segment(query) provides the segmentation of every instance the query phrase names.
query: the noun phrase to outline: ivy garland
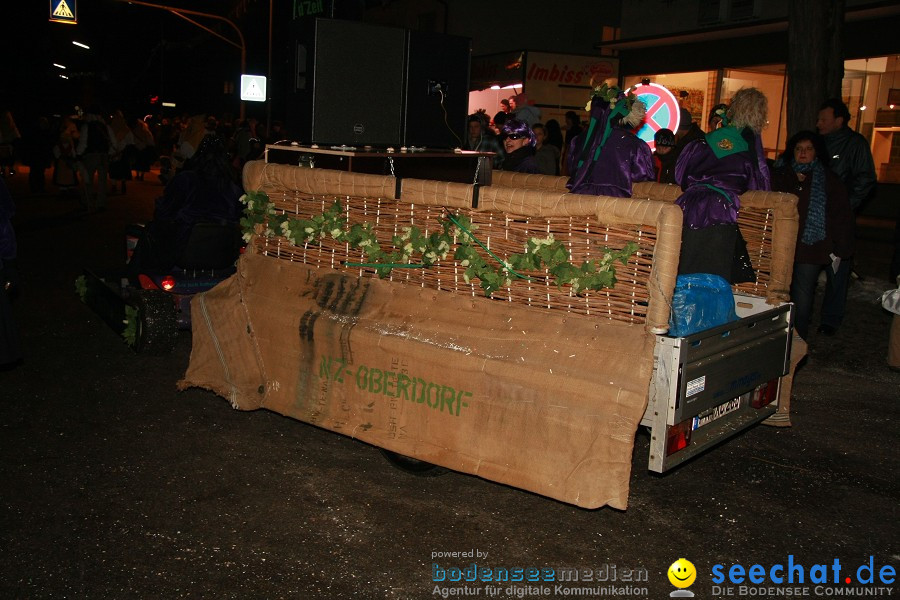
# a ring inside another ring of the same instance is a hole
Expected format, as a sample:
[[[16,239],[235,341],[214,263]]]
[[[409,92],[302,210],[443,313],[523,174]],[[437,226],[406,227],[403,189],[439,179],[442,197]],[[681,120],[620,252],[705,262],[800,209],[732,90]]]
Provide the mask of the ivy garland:
[[[132,348],[135,344],[137,339],[138,319],[138,309],[130,305],[125,305],[126,319],[122,322],[126,325],[121,334],[128,346]]]
[[[477,278],[486,296],[503,287],[509,287],[513,277],[532,280],[517,271],[548,271],[560,289],[568,284],[576,296],[586,291],[613,287],[616,282],[614,262],[625,264],[638,248],[637,243],[629,242],[620,251],[604,247],[602,259],[587,261],[578,266],[569,262],[569,253],[562,242],[555,240],[552,234],[545,238],[529,238],[524,254],[511,254],[505,261],[495,255],[475,237],[477,226],[465,216],[449,214],[440,220],[440,230],[427,236],[416,226],[402,227],[402,234],[393,236],[391,241],[396,250],[387,252],[381,248],[370,222],[349,226],[340,202],[336,201],[326,211],[309,219],[299,219],[286,214],[278,214],[268,196],[263,191],[251,191],[240,198],[246,207],[241,222],[246,242],[255,234],[267,237],[282,236],[294,245],[299,246],[328,238],[347,244],[361,251],[367,263],[344,263],[348,266],[373,267],[380,277],[388,277],[394,268],[427,268],[447,258],[455,239],[458,246],[453,256],[465,269],[464,278],[467,283]],[[484,249],[500,266],[491,265],[476,248],[476,244]],[[418,255],[420,263],[410,262]]]

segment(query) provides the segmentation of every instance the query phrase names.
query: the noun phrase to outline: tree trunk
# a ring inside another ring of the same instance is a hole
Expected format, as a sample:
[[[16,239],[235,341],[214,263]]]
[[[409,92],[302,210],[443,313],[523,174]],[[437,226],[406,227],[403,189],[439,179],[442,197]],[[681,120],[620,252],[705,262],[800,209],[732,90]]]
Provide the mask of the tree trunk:
[[[818,108],[827,98],[840,97],[843,74],[843,45],[842,40],[845,0],[790,0],[788,15],[788,45],[787,132],[789,136],[803,129],[815,130]]]
[[[845,0],[831,0],[827,3],[829,10],[825,10],[828,14],[828,23],[830,38],[826,47],[828,60],[827,67],[826,88],[827,98],[842,98],[842,83],[844,72],[843,34],[844,28]]]

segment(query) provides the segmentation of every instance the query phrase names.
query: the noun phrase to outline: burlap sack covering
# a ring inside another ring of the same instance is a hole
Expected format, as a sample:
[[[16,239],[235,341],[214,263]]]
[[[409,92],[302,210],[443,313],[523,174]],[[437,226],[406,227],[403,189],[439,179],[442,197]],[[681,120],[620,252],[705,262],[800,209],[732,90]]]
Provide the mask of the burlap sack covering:
[[[234,407],[246,410],[264,408],[432,463],[525,489],[586,508],[626,508],[635,432],[646,407],[656,337],[649,330],[666,322],[676,272],[680,233],[680,211],[665,203],[483,188],[479,209],[524,214],[598,215],[612,223],[651,221],[658,232],[650,276],[656,282],[645,323],[624,324],[597,316],[536,309],[510,302],[359,276],[358,271],[318,268],[261,254],[256,244],[241,258],[236,276],[196,299],[191,362],[180,387],[202,386],[228,398]],[[271,195],[318,192],[387,195],[393,192],[393,179],[253,163],[245,172],[246,189],[263,189]],[[404,181],[403,199],[464,205],[470,194],[461,184]]]
[[[240,261],[238,275],[200,299],[205,317],[194,320],[194,345],[190,365],[181,386],[204,386],[228,398],[237,409],[265,408],[422,460],[543,494],[578,506],[626,508],[634,434],[646,406],[654,340],[641,326],[620,324],[579,315],[543,313],[538,319],[529,308],[477,298],[469,298],[247,254]]]

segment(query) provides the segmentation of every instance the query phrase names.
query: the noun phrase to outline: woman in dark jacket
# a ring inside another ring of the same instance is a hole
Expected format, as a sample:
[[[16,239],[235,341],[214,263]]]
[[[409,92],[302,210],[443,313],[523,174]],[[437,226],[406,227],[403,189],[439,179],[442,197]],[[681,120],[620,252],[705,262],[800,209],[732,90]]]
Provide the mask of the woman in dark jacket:
[[[845,187],[838,177],[827,167],[828,154],[822,137],[812,131],[800,131],[789,140],[785,150],[777,162],[772,181],[772,190],[791,193],[798,196],[799,226],[790,296],[795,305],[795,328],[802,338],[807,339],[819,273],[825,268],[829,287],[842,259],[853,257],[853,217]]]

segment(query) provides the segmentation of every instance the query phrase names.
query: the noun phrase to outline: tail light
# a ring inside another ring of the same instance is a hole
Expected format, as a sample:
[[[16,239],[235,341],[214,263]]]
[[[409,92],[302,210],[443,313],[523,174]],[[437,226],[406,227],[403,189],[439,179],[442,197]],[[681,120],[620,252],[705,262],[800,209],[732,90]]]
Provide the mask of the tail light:
[[[755,409],[759,409],[768,405],[777,399],[778,383],[778,379],[773,379],[756,388],[752,393],[751,406]]]
[[[171,291],[176,285],[176,281],[174,277],[170,275],[166,275],[161,281],[161,286],[163,290],[167,291]]]
[[[688,419],[678,424],[667,428],[667,432],[666,455],[670,455],[687,447],[690,443],[692,431],[692,420]]]

